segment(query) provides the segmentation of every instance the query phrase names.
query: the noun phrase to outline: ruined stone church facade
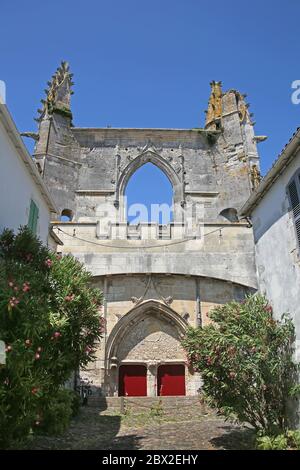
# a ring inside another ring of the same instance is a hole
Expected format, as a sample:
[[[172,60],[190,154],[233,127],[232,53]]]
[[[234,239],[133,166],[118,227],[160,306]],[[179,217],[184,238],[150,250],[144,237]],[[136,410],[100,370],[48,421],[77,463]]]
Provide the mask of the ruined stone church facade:
[[[248,220],[239,219],[238,212],[259,180],[259,160],[256,143],[263,138],[254,135],[254,126],[244,98],[237,90],[222,91],[220,82],[212,82],[205,127],[192,129],[77,128],[73,126],[70,101],[72,84],[72,76],[66,63],[62,63],[50,82],[38,121],[38,134],[26,133],[36,140],[34,159],[62,215],[67,216],[69,221],[53,220],[54,229],[63,242],[62,254],[71,253],[79,259],[93,275],[93,283],[101,289],[104,295],[103,315],[106,321],[106,331],[97,349],[97,359],[86,372],[103,394],[108,396],[130,394],[133,376],[140,395],[179,394],[195,395],[201,384],[200,376],[189,368],[180,340],[189,326],[205,325],[209,321],[207,315],[210,309],[233,299],[242,300],[246,294],[256,289],[256,278],[252,229]],[[167,175],[173,187],[174,220],[166,226],[155,223],[127,224],[124,196],[128,181],[137,169],[149,162],[153,163]],[[172,374],[182,389],[172,392]]]

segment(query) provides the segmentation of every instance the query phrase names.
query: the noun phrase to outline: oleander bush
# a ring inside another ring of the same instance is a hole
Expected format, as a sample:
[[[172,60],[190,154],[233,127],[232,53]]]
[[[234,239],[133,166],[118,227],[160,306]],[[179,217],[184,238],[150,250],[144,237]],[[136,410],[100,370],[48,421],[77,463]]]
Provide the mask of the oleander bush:
[[[200,372],[204,381],[203,390],[205,396],[210,405],[227,418],[235,418],[241,423],[248,423],[263,434],[271,436],[285,435],[289,428],[293,426],[291,410],[293,402],[299,393],[298,377],[299,367],[293,360],[295,333],[293,323],[286,315],[279,321],[274,319],[272,309],[265,297],[258,295],[249,296],[242,302],[232,302],[214,309],[210,313],[211,323],[202,328],[190,328],[183,342],[190,364],[194,370]]]
[[[39,429],[49,432],[57,427],[61,431],[67,424],[76,405],[76,399],[64,390],[64,384],[79,367],[83,367],[94,358],[95,343],[100,340],[105,327],[101,312],[102,295],[98,289],[90,287],[91,276],[79,262],[71,256],[57,256],[47,249],[31,232],[27,227],[22,227],[17,235],[6,229],[0,236],[0,339],[5,342],[7,361],[6,366],[0,369],[0,447],[8,447],[13,442],[20,440]],[[61,428],[59,421],[65,423]]]
[[[36,432],[39,433],[53,435],[58,435],[62,433],[67,427],[73,414],[73,402],[76,392],[66,389],[58,389],[56,393],[57,394],[53,394],[49,397],[45,397],[41,402],[41,406],[43,410],[43,418],[41,422],[40,420],[39,426],[36,426]]]

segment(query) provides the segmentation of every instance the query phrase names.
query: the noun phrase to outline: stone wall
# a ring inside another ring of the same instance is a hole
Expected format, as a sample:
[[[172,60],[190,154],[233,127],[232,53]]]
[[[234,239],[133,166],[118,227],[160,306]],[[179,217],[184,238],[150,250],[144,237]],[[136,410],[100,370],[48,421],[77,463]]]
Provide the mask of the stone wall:
[[[293,213],[291,209],[287,191],[287,187],[291,179],[300,168],[300,150],[294,156],[292,161],[277,178],[251,214],[254,228],[258,279],[260,292],[266,295],[273,307],[275,316],[279,319],[285,313],[290,314],[295,324],[297,340],[296,344],[298,362],[300,357],[300,309],[299,296],[300,274],[300,251],[297,238]]]
[[[64,244],[59,250],[64,254],[71,253],[79,259],[94,276],[94,282],[104,293],[103,313],[107,322],[106,334],[97,350],[97,361],[90,366],[87,372],[104,394],[113,395],[118,393],[118,369],[121,363],[131,361],[147,365],[149,394],[155,393],[155,379],[158,365],[164,361],[185,363],[187,394],[195,394],[201,383],[200,378],[188,368],[180,342],[188,325],[196,326],[209,322],[207,315],[211,308],[234,299],[240,300],[256,288],[256,278],[252,230],[247,221],[238,219],[237,213],[249,196],[255,183],[253,170],[260,168],[253,125],[243,96],[234,89],[222,94],[219,82],[213,82],[206,125],[205,129],[113,129],[79,128],[71,125],[70,97],[71,79],[68,66],[64,63],[56,74],[65,77],[63,90],[56,89],[61,80],[52,82],[40,119],[39,136],[34,155],[59,209],[72,215],[72,220],[64,223],[58,220],[54,224],[54,229]],[[127,225],[124,195],[128,181],[135,171],[147,162],[153,163],[167,175],[173,187],[174,209],[174,221],[168,227],[155,224]]]
[[[219,280],[190,276],[162,275],[117,275],[94,278],[94,285],[100,288],[104,293],[104,299],[103,314],[107,321],[106,333],[99,345],[97,351],[97,361],[91,364],[85,374],[93,380],[94,385],[101,388],[103,394],[113,395],[118,393],[118,368],[121,363],[139,363],[147,365],[150,370],[149,374],[152,379],[155,375],[159,364],[173,362],[186,364],[186,356],[180,344],[185,330],[189,325],[193,326],[204,325],[209,322],[208,314],[210,310],[216,306],[221,305],[233,299],[242,300],[252,289],[236,284]],[[199,376],[186,367],[186,376],[187,394],[194,395],[201,384]]]

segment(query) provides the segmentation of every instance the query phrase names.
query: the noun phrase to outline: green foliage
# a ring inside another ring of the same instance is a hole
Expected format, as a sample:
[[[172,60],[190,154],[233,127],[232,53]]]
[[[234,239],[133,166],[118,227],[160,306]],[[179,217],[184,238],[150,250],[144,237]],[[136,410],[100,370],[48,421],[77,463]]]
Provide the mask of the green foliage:
[[[55,112],[71,119],[73,118],[72,113],[69,109],[64,106],[62,107],[53,107],[53,112]]]
[[[79,393],[74,391],[73,393],[71,406],[72,416],[73,417],[77,416],[79,412],[81,404],[81,397]]]
[[[282,434],[275,436],[262,436],[257,438],[257,448],[260,450],[286,450],[288,446],[288,441],[286,436]]]
[[[289,430],[284,434],[280,434],[276,436],[258,435],[256,442],[257,442],[257,448],[260,450],[287,450],[289,449],[300,450],[300,430]]]
[[[43,413],[35,423],[36,432],[45,434],[54,435],[62,434],[68,426],[71,418],[73,415],[74,391],[63,389],[59,389],[57,392],[49,397],[44,398],[43,402],[41,402],[41,408],[43,409]]]
[[[290,430],[286,433],[288,440],[289,446],[296,449],[300,450],[300,430]]]
[[[161,417],[165,414],[164,413],[162,402],[163,401],[159,400],[158,403],[153,404],[151,407],[150,412],[150,416],[153,417]]]
[[[212,323],[203,328],[189,329],[183,343],[188,355],[189,361],[194,370],[201,372],[204,383],[203,390],[210,405],[228,418],[236,417],[241,423],[249,423],[257,430],[261,429],[266,434],[274,435],[284,432],[288,429],[288,402],[300,392],[297,384],[298,366],[293,361],[294,328],[290,319],[284,316],[280,322],[273,319],[271,307],[263,296],[256,295],[247,297],[242,303],[232,302],[214,309],[210,314]]]
[[[0,338],[6,343],[7,365],[0,370],[0,446],[6,446],[15,439],[19,439],[27,435],[31,428],[35,429],[35,422],[43,420],[44,405],[53,401],[52,397],[61,397],[60,389],[75,370],[86,365],[90,361],[94,359],[94,344],[100,339],[105,326],[101,317],[100,310],[102,299],[101,293],[96,289],[89,287],[91,276],[77,260],[70,256],[58,257],[48,250],[25,226],[15,235],[6,229],[0,236]]]

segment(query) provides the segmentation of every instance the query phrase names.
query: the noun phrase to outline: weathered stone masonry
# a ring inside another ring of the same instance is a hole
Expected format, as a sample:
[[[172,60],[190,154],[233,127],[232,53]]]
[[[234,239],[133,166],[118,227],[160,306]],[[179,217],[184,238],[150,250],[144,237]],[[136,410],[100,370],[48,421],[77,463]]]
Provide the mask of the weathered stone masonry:
[[[167,363],[185,364],[186,394],[195,394],[200,385],[200,378],[188,368],[180,340],[187,326],[206,324],[209,309],[233,299],[242,299],[246,293],[256,289],[256,280],[252,231],[247,220],[238,220],[237,213],[257,183],[259,176],[259,160],[255,143],[263,138],[254,136],[253,124],[242,94],[234,90],[223,93],[219,82],[212,82],[205,129],[150,129],[78,128],[73,126],[70,107],[71,77],[67,64],[63,63],[54,76],[41,109],[34,158],[61,213],[71,216],[69,222],[54,221],[54,230],[60,230],[59,235],[64,244],[62,253],[71,253],[84,263],[94,276],[94,282],[104,293],[104,315],[107,321],[106,333],[97,351],[97,361],[91,365],[88,373],[104,394],[118,395],[118,371],[121,364],[145,364],[147,368],[147,395],[157,395],[157,366]],[[155,224],[144,224],[134,227],[127,225],[123,197],[127,182],[136,169],[148,162],[155,164],[168,176],[174,190],[174,223],[162,227]],[[193,222],[201,233],[201,239],[186,238],[182,231],[187,223],[184,209],[197,203],[203,208],[202,218]]]

